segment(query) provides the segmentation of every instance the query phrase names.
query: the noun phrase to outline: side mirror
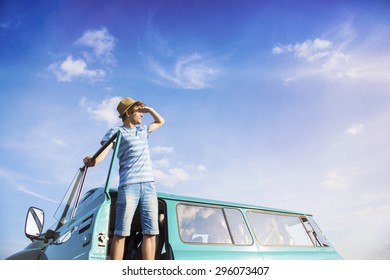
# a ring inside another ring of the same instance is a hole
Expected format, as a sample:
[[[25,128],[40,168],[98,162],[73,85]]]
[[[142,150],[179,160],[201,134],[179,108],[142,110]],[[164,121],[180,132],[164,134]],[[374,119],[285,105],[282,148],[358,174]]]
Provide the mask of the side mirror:
[[[44,224],[44,211],[38,208],[34,207],[30,207],[28,210],[26,218],[25,227],[25,234],[29,239],[33,240],[39,238],[39,237],[42,233]]]

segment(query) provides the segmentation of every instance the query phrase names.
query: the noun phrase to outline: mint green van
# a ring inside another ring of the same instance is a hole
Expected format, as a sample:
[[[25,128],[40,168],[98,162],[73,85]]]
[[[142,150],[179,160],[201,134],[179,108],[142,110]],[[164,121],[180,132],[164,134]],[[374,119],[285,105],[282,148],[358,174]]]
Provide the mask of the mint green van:
[[[302,213],[256,206],[158,193],[160,234],[157,239],[156,260],[179,260],[202,259],[206,260],[243,259],[273,260],[306,259],[343,259],[323,234],[313,219],[312,215]],[[113,174],[113,168],[121,137],[119,132],[93,156],[96,157],[107,148],[110,143],[115,143],[105,183],[102,187],[90,189],[84,193],[88,170],[86,166],[79,169],[57,212],[57,222],[43,233],[45,214],[43,210],[32,206],[28,211],[25,226],[25,235],[33,241],[23,250],[14,254],[6,259],[41,260],[46,259],[107,260],[114,225],[117,190],[110,187]],[[140,245],[142,238],[139,216],[137,212],[133,220],[131,234],[126,240],[124,259],[131,260],[141,259]]]

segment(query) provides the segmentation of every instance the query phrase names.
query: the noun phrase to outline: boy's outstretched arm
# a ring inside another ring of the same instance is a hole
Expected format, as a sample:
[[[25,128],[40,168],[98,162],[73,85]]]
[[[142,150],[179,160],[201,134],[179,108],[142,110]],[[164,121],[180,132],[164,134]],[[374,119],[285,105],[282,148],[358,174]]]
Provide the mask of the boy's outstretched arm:
[[[149,133],[153,132],[154,131],[163,125],[165,121],[164,119],[157,111],[150,107],[146,106],[139,109],[144,113],[150,113],[154,120],[154,122],[149,125]]]

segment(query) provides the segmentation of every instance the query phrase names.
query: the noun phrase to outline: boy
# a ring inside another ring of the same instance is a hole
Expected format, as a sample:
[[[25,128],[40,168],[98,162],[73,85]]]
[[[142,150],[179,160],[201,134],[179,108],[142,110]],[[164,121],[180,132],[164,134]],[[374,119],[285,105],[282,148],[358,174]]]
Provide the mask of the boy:
[[[158,209],[157,198],[148,144],[148,134],[156,130],[164,124],[164,119],[152,108],[139,101],[126,97],[118,104],[117,108],[119,115],[123,122],[122,126],[112,128],[106,133],[101,142],[102,146],[113,135],[120,129],[122,137],[118,153],[119,163],[119,173],[120,181],[118,189],[117,207],[115,225],[114,236],[111,245],[110,258],[115,260],[123,258],[125,241],[126,236],[130,236],[130,229],[134,214],[138,204],[140,209],[142,232],[143,232],[142,253],[143,259],[152,260],[155,258],[155,237],[159,234],[158,227]],[[102,161],[108,152],[109,148],[107,148],[106,153],[102,153],[95,161],[89,156],[84,159],[84,164],[91,167]],[[148,125],[142,125],[142,118],[144,113],[148,113],[153,117],[154,122]]]

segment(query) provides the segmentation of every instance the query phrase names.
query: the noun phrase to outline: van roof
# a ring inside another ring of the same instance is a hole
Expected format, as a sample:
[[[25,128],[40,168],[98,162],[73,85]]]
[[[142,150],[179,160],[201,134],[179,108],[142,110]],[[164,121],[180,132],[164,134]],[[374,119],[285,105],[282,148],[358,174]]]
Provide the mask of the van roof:
[[[180,195],[170,194],[162,192],[157,192],[157,196],[165,200],[169,200],[183,202],[194,203],[198,203],[212,205],[216,205],[230,207],[237,207],[241,208],[257,210],[274,212],[285,213],[283,214],[305,215],[312,216],[311,214],[300,212],[282,209],[278,208],[274,208],[256,205],[247,204],[235,202],[231,202],[202,198],[186,196]],[[90,190],[91,193],[97,191],[102,192],[105,190],[102,188],[95,188]],[[110,188],[110,193],[112,192],[117,193],[119,189],[115,188]]]
[[[235,202],[230,202],[210,199],[193,197],[178,195],[170,194],[161,192],[157,192],[157,196],[166,200],[170,200],[186,202],[200,203],[212,205],[221,205],[231,207],[237,207],[249,209],[254,209],[258,210],[285,213],[301,215],[311,215],[305,213],[274,208],[254,205]]]
[[[248,209],[266,211],[283,213],[285,214],[304,215],[313,216],[310,214],[301,212],[286,210],[278,208],[274,208],[262,206],[247,204],[235,202],[231,202],[202,198],[186,196],[180,195],[170,194],[162,192],[157,192],[157,196],[162,199],[167,200],[182,202],[193,203],[197,203],[210,205],[230,207],[235,207]],[[97,188],[91,189],[87,192],[94,193],[99,193],[104,192],[104,188],[99,187]],[[110,188],[110,193],[117,193],[119,189],[115,188]]]

